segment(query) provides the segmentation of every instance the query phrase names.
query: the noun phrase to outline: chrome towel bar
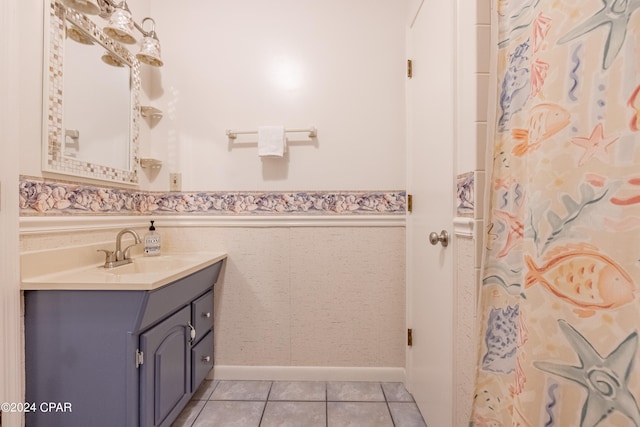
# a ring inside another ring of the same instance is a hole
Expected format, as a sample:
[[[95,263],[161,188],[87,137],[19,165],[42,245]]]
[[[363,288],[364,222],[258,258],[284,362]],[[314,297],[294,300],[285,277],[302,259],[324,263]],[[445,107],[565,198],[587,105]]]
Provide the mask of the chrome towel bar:
[[[312,138],[317,137],[317,128],[313,126],[306,129],[285,129],[285,133],[307,132],[309,137]],[[229,139],[236,139],[238,135],[249,134],[256,134],[259,132],[256,130],[248,131],[226,130],[225,133]]]

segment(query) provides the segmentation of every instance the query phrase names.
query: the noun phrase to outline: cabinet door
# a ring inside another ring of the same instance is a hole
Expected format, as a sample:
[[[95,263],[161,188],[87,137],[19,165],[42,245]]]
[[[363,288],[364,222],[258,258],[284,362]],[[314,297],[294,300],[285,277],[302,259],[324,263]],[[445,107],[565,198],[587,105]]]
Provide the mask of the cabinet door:
[[[190,391],[191,361],[189,348],[191,311],[188,305],[140,336],[140,348],[144,356],[144,361],[140,368],[140,408],[141,426],[145,427],[168,426],[173,422],[189,399],[191,395]]]

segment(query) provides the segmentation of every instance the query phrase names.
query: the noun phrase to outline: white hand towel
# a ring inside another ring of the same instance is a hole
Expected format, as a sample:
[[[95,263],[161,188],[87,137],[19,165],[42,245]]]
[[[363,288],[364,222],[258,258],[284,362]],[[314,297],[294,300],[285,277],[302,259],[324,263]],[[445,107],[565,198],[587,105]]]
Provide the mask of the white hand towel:
[[[270,156],[283,157],[286,147],[284,126],[262,126],[258,128],[258,146],[259,156]]]

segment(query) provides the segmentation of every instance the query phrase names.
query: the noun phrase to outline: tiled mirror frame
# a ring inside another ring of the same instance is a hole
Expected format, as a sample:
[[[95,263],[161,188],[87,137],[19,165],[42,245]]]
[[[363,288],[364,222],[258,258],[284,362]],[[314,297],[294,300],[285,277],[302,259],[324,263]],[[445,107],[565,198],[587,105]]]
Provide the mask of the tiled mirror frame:
[[[45,31],[44,55],[45,63],[43,82],[44,89],[43,122],[43,142],[42,171],[83,177],[126,184],[138,184],[139,158],[140,87],[140,63],[130,51],[104,34],[94,22],[82,14],[62,6],[58,0],[44,0],[48,7],[45,11],[49,24]],[[131,100],[130,157],[131,168],[127,170],[110,167],[63,156],[64,134],[62,125],[63,107],[63,70],[65,18],[84,30],[94,38],[128,62],[131,67]]]

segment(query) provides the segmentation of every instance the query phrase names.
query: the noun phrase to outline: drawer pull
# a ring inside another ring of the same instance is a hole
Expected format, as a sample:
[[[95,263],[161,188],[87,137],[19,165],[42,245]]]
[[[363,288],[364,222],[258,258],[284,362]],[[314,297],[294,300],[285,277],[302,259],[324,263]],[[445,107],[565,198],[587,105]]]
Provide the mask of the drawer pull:
[[[206,318],[210,318],[211,317],[211,313],[209,312],[203,312],[202,315],[202,317]]]
[[[201,361],[204,363],[209,363],[211,359],[211,357],[209,356],[202,356]]]
[[[188,326],[190,330],[190,338],[189,343],[192,343],[194,340],[196,336],[196,331],[192,324],[189,322],[188,321]]]

